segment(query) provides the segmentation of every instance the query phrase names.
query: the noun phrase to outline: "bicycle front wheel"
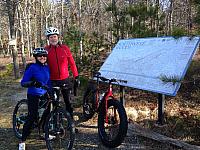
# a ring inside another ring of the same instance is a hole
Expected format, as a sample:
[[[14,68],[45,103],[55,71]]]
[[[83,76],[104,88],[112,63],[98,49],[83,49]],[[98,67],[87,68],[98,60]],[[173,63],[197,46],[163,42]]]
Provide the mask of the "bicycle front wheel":
[[[15,136],[19,139],[23,138],[22,137],[23,126],[27,119],[28,113],[28,101],[27,99],[23,99],[19,101],[15,107],[13,113],[13,130],[15,134]]]
[[[71,118],[69,113],[64,110],[60,108],[50,113],[47,118],[45,124],[45,139],[48,150],[70,150],[73,148],[73,144],[75,139],[75,131],[74,124]]]
[[[106,114],[105,105],[101,104],[98,116],[98,132],[100,139],[105,146],[111,148],[112,148],[116,147],[120,145],[124,139],[127,133],[128,125],[127,116],[125,110],[123,106],[118,100],[110,99],[109,101],[108,99],[107,112]]]
[[[89,85],[86,90],[83,97],[83,114],[86,119],[91,119],[93,116],[95,112],[95,108],[96,96],[96,87],[94,85],[90,84]]]

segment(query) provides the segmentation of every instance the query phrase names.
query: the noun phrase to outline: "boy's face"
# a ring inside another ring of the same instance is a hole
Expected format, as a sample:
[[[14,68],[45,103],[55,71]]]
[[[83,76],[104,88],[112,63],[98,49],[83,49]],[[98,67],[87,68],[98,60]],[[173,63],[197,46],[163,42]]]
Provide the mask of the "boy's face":
[[[50,35],[48,39],[50,44],[53,45],[59,44],[58,43],[58,35],[54,34],[55,35]]]

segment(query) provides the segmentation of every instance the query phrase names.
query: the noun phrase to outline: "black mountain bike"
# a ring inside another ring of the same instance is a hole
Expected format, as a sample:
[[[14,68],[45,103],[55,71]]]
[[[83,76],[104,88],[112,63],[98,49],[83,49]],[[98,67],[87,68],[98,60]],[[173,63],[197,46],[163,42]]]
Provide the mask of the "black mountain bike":
[[[67,88],[64,86],[62,87],[53,87],[54,94],[52,96],[47,92],[46,96],[42,96],[39,102],[38,117],[38,121],[33,124],[33,128],[38,128],[38,132],[40,136],[41,135],[40,130],[42,127],[43,122],[45,122],[44,128],[45,134],[44,139],[45,139],[48,150],[64,149],[71,150],[73,147],[74,142],[75,138],[75,130],[73,121],[69,113],[61,107],[61,105],[59,97],[56,93],[60,92],[61,88]],[[17,104],[14,109],[13,116],[13,129],[15,134],[17,138],[21,139],[23,126],[27,119],[28,111],[28,100],[26,99],[21,99]],[[43,115],[45,111],[49,111],[49,113],[46,118],[45,121]],[[47,89],[48,91],[48,88],[44,86],[40,88]]]
[[[104,77],[103,78],[99,72],[94,75],[94,76],[97,80],[96,81],[96,85],[94,84],[89,84],[89,85],[86,90],[83,99],[83,115],[88,119],[92,118],[95,112],[99,113],[98,114],[98,132],[100,139],[105,146],[111,148],[113,148],[119,146],[122,142],[127,134],[128,124],[126,112],[123,106],[119,101],[114,98],[112,91],[112,83],[115,82],[121,82],[126,83],[128,82],[124,80],[112,79],[108,79]],[[100,81],[108,82],[108,86],[107,90],[104,94],[100,94],[101,89],[99,85]]]

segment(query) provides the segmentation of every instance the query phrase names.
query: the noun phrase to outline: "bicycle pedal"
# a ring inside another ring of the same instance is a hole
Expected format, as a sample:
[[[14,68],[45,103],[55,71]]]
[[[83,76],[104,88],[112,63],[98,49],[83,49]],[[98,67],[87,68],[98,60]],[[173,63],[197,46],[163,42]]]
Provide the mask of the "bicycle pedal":
[[[75,133],[78,133],[79,132],[77,128],[75,128]]]

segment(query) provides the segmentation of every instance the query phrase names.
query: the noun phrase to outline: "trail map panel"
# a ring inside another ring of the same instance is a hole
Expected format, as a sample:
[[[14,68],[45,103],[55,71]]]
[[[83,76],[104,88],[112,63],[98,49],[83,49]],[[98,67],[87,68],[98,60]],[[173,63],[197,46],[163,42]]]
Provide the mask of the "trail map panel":
[[[199,37],[182,37],[178,38],[170,37],[157,37],[155,38],[140,38],[121,40],[117,43],[112,52],[101,67],[99,71],[101,72],[102,76],[109,78],[114,78],[127,80],[129,82],[126,84],[121,84],[121,85],[135,88],[168,95],[175,96],[181,84],[180,82],[163,82],[162,78],[163,76],[171,78],[183,79],[195,53],[196,50],[199,43]]]

